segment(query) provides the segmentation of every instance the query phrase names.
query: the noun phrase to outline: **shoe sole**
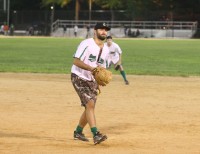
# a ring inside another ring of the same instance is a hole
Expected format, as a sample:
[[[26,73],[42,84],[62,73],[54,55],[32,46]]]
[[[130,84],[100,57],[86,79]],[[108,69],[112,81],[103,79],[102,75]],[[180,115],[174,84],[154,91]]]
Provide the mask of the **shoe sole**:
[[[86,142],[89,142],[89,140],[83,140],[79,138],[75,138],[74,136],[74,140],[78,140]]]
[[[94,145],[99,144],[107,139],[107,136],[103,136],[100,140],[94,143]]]

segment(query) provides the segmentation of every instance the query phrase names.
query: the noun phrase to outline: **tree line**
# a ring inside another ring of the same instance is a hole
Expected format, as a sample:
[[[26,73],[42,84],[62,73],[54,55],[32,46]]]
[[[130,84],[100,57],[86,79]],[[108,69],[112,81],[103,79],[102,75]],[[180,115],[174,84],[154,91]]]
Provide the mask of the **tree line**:
[[[168,13],[168,20],[171,20],[171,18],[177,19],[178,20],[180,16],[183,17],[187,17],[186,21],[187,20],[200,20],[200,0],[145,0],[36,0],[32,1],[22,0],[10,0],[11,4],[11,10],[42,10],[49,9],[49,8],[52,4],[56,9],[61,10],[74,10],[75,12],[75,19],[79,20],[79,11],[82,10],[90,10],[88,11],[97,10],[110,10],[111,12],[117,10],[124,10],[127,17],[128,16],[132,21],[137,15],[137,17],[143,15],[150,15],[150,12],[163,12],[163,11]]]

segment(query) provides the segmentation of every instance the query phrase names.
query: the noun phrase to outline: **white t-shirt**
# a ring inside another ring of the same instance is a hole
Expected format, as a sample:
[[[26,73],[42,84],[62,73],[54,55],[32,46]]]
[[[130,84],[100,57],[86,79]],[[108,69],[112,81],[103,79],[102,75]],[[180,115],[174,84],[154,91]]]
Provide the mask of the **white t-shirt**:
[[[76,24],[74,27],[74,32],[78,32],[78,26]]]
[[[122,54],[122,51],[118,44],[117,44],[114,42],[112,42],[111,46],[108,46],[107,42],[104,44],[109,48],[110,62],[114,63],[115,65],[119,60],[119,55]]]
[[[93,67],[101,66],[102,67],[107,68],[110,60],[109,59],[109,51],[108,47],[104,45],[102,51],[101,55],[98,62],[98,55],[99,57],[100,48],[95,42],[93,38],[89,38],[81,42],[76,51],[73,57],[76,58],[77,58],[84,62],[84,63],[89,65]],[[71,72],[86,80],[90,81],[94,80],[93,76],[90,71],[85,70],[80,68],[75,65],[72,65]]]

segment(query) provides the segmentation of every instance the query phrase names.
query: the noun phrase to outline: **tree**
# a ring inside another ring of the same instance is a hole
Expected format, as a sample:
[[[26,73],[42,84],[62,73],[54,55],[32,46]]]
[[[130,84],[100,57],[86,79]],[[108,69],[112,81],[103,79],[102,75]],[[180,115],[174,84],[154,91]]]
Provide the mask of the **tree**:
[[[125,1],[121,0],[95,0],[95,3],[99,5],[103,8],[118,9],[122,7],[123,6],[123,2]]]
[[[57,4],[61,6],[62,7],[63,7],[70,3],[72,0],[42,0],[43,5],[46,5],[44,6],[51,4]],[[83,2],[81,3],[85,3],[85,2],[84,0],[75,0],[75,20],[79,20],[80,3]],[[87,0],[89,5],[89,9],[91,9],[88,11],[91,11],[92,2],[95,0]]]
[[[44,6],[51,4],[56,4],[61,5],[62,8],[64,6],[71,2],[71,0],[42,0],[43,5],[46,5]],[[76,1],[77,1],[78,0],[76,0]]]
[[[66,6],[66,5],[72,1],[73,0],[42,0],[43,5],[46,6],[50,4],[56,4],[61,6],[62,7]],[[75,11],[75,20],[78,20],[79,18],[79,14],[78,16],[80,8],[80,3],[79,5],[80,0],[76,0]]]
[[[111,11],[111,17],[112,15],[111,20],[112,20],[116,19],[115,18],[113,10],[116,9],[118,9],[123,8],[124,4],[123,5],[124,1],[122,0],[95,0],[95,2],[98,6],[99,5],[104,9],[110,9]]]
[[[11,10],[34,10],[38,9],[36,10],[40,9],[40,5],[42,0],[26,1],[28,0],[10,0],[10,4]]]
[[[184,0],[186,1],[180,0],[36,0],[32,1],[22,0],[10,0],[11,4],[11,10],[36,10],[43,9],[41,5],[41,2],[43,6],[48,6],[54,4],[57,6],[59,5],[59,6],[63,7],[67,5],[69,9],[73,9],[71,7],[75,5],[75,19],[79,20],[79,11],[84,8],[85,9],[89,9],[90,16],[91,14],[91,8],[93,3],[93,10],[101,8],[107,10],[111,10],[112,16],[112,20],[114,20],[114,15],[113,10],[117,10],[120,9],[125,10],[124,14],[128,17],[125,19],[132,20],[157,20],[159,16],[163,16],[164,14],[169,17],[170,17],[170,13],[172,14],[173,12],[173,19],[176,20],[196,20],[200,21],[200,16],[199,18],[200,10],[200,0]]]

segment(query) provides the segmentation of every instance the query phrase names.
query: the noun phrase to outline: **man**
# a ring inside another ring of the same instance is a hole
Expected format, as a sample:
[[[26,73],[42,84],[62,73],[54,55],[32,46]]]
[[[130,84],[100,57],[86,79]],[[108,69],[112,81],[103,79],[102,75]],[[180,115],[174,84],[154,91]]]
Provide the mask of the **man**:
[[[85,108],[80,118],[79,123],[75,131],[74,132],[74,139],[76,139],[84,141],[89,141],[84,135],[82,132],[87,123],[88,123],[90,127],[93,134],[93,138],[94,144],[98,144],[106,140],[107,136],[100,133],[96,126],[95,113],[94,114],[96,99],[97,101],[97,96],[99,92],[99,86],[95,80],[92,74],[93,70],[98,66],[104,67],[104,68],[108,67],[109,56],[109,52],[108,48],[104,44],[104,40],[106,39],[107,35],[107,34],[110,29],[106,24],[107,23],[99,23],[95,25],[94,30],[94,38],[90,38],[85,40],[81,42],[77,49],[77,50],[74,55],[74,59],[73,64],[71,71],[71,80],[74,87],[77,93],[80,98],[82,106],[86,107]]]
[[[63,36],[65,36],[67,30],[67,26],[65,25],[63,25]]]
[[[126,74],[123,68],[122,63],[122,51],[118,44],[117,44],[114,42],[113,41],[111,36],[108,36],[106,40],[106,41],[105,45],[108,46],[110,53],[110,58],[111,60],[110,65],[113,64],[114,64],[115,70],[117,70],[115,71],[120,70],[120,72],[123,78],[126,85],[130,84],[129,83],[126,77]]]
[[[77,37],[78,30],[78,26],[76,24],[74,27],[74,36]]]
[[[86,28],[87,32],[86,30],[86,38],[88,38],[90,34],[90,25],[87,25]]]

